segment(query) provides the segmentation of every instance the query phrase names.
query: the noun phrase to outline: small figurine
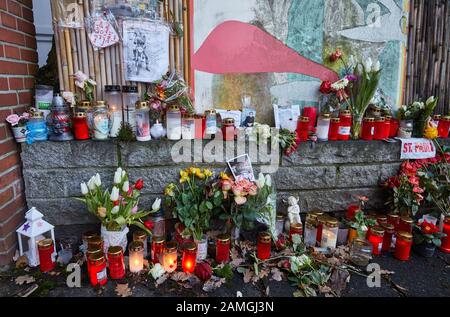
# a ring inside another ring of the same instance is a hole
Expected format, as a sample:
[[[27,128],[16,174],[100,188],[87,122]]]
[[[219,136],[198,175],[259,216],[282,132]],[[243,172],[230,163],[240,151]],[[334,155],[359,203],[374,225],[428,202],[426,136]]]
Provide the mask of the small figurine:
[[[154,139],[158,140],[162,138],[166,135],[166,132],[161,123],[160,124],[158,120],[152,127],[150,133],[151,131],[151,135]]]
[[[285,223],[285,228],[286,232],[290,232],[290,224],[293,223],[297,223],[301,224],[302,222],[300,216],[300,208],[298,204],[300,198],[296,198],[292,196],[291,195],[288,199],[288,205],[289,203],[288,212],[288,218]]]

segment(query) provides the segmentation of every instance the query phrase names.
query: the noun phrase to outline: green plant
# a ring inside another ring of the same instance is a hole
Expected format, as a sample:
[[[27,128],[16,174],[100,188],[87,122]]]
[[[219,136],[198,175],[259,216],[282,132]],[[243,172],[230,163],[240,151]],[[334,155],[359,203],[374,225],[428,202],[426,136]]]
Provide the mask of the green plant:
[[[117,139],[118,141],[127,142],[131,142],[136,141],[136,137],[132,127],[129,123],[125,122],[122,122],[121,127],[118,133]]]
[[[304,253],[303,255],[291,257],[289,261],[290,266],[288,280],[294,283],[300,290],[294,293],[294,297],[313,297],[317,296],[316,288],[325,286],[329,280],[331,275],[330,272],[330,267],[323,265],[318,265],[314,263],[314,259]]]
[[[349,227],[356,230],[358,232],[358,236],[361,238],[365,238],[367,231],[369,226],[373,226],[376,225],[376,220],[369,218],[365,215],[363,211],[359,210],[361,211],[356,212],[355,216],[353,221],[344,220]]]

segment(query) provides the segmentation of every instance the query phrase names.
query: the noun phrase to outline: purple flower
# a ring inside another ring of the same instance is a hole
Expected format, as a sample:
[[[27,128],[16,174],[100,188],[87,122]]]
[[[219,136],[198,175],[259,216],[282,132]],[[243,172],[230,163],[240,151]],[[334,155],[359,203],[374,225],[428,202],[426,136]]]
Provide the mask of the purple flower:
[[[131,214],[135,215],[137,213],[138,209],[138,207],[136,206],[132,208],[131,213]]]
[[[351,75],[347,75],[346,78],[348,81],[355,81],[357,80],[357,76],[353,74],[349,74]]]

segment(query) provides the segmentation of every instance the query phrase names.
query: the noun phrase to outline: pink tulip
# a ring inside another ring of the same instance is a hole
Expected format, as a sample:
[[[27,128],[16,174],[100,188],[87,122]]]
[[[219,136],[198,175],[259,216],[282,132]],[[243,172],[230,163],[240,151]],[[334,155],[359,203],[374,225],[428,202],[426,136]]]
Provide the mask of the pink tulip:
[[[241,196],[237,196],[237,194],[234,198],[236,204],[239,205],[243,205],[247,202],[247,198]]]
[[[222,180],[222,191],[228,191],[232,189],[232,182],[229,180]]]
[[[16,126],[19,122],[20,121],[20,117],[16,114],[13,114],[9,115],[6,119],[6,121],[12,125],[12,126]]]
[[[131,214],[135,215],[137,213],[138,209],[138,207],[136,206],[132,208],[131,213]]]

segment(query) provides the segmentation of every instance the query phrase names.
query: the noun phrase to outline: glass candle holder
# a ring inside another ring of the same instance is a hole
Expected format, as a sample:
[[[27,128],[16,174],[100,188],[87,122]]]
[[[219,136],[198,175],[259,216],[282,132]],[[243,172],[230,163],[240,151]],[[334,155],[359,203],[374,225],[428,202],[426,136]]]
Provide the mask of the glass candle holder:
[[[73,120],[73,131],[75,140],[86,140],[90,138],[88,121],[87,116],[87,114],[83,112],[79,112],[74,115]]]
[[[385,117],[384,134],[384,139],[388,139],[390,136],[390,130],[392,118],[391,116],[387,116]]]
[[[385,131],[385,119],[384,117],[380,117],[375,119],[374,130],[374,134],[373,139],[376,140],[382,140],[384,139],[386,134]]]
[[[134,131],[136,130],[135,107],[136,103],[138,102],[140,98],[137,86],[123,86],[122,89],[123,102],[123,106],[124,122],[128,123]]]
[[[389,138],[393,138],[397,137],[400,124],[400,121],[396,119],[391,119],[390,123],[390,127]]]
[[[321,242],[321,247],[324,248],[328,248],[332,249],[336,248],[339,226],[338,220],[334,218],[330,217],[329,216],[323,224]]]
[[[270,233],[266,232],[262,232],[258,235],[257,254],[258,259],[262,260],[266,260],[270,258],[271,254],[271,241],[272,241]]]
[[[30,142],[47,141],[48,139],[48,133],[49,133],[46,121],[44,118],[44,113],[42,112],[35,112],[30,118],[28,122],[26,124],[26,128],[27,132],[26,137],[27,141]]]
[[[340,123],[338,135],[338,140],[343,140],[345,141],[350,139],[352,122],[352,116],[350,111],[349,110],[345,110],[340,112]]]
[[[449,137],[450,125],[450,116],[444,116],[439,122],[438,129],[438,133],[440,138],[447,138]]]
[[[135,114],[136,122],[136,140],[140,142],[146,142],[151,140],[150,127],[150,109],[148,103],[144,101],[145,102],[138,102],[136,105],[136,110]]]
[[[232,236],[224,234],[222,235],[218,235],[216,241],[216,262],[220,264],[221,263],[225,263],[229,262],[230,257],[231,237]]]
[[[84,254],[86,254],[88,249],[88,241],[92,238],[97,236],[99,235],[95,232],[91,231],[87,231],[82,234],[82,246],[81,248]]]
[[[441,239],[441,243],[440,250],[445,253],[450,253],[450,217],[446,217],[444,220],[443,225],[443,230],[442,232],[448,236],[444,237]]]
[[[92,135],[94,140],[107,140],[109,136],[110,128],[110,120],[108,111],[106,103],[103,101],[97,101],[97,102],[94,108],[93,119],[93,126],[92,124],[93,131]]]
[[[302,223],[292,223],[294,224],[290,224],[290,232],[289,236],[291,243],[292,241],[293,234],[294,235],[299,235],[301,238],[303,235],[303,227]]]
[[[372,251],[374,255],[379,255],[381,254],[384,238],[384,234],[385,232],[383,228],[377,226],[373,227],[372,227],[368,234],[368,241],[372,244],[373,248],[373,251]]]
[[[43,272],[48,272],[54,269],[56,265],[56,254],[54,244],[52,239],[44,239],[38,242],[38,250],[40,267],[40,271]]]
[[[90,267],[89,272],[90,282],[92,286],[104,286],[107,282],[106,261],[104,253],[101,252],[90,255],[88,261],[90,262],[89,267]]]
[[[167,117],[166,121],[167,127],[166,126],[167,132],[167,137],[169,140],[173,140],[177,141],[181,139],[182,135],[182,120],[181,113],[180,109],[178,105],[172,105],[168,107],[167,113]]]
[[[178,244],[175,242],[167,242],[165,246],[163,256],[163,266],[165,271],[169,273],[175,272],[177,268],[178,258]]]
[[[197,139],[201,140],[204,138],[206,127],[206,120],[205,116],[200,115],[196,115],[194,120],[195,122],[195,139]]]
[[[152,261],[154,264],[159,263],[163,264],[162,263],[162,257],[164,252],[165,242],[165,238],[163,237],[153,236],[152,241]]]
[[[314,247],[316,244],[317,232],[317,228],[315,222],[310,221],[306,221],[305,223],[304,242],[307,247]]]
[[[408,261],[410,257],[411,248],[413,243],[412,241],[413,237],[411,233],[407,232],[399,231],[397,234],[396,244],[395,248],[394,257],[399,260],[402,261]]]
[[[304,107],[302,111],[302,116],[308,118],[309,125],[308,126],[308,132],[313,132],[317,119],[317,108],[315,107]]]
[[[379,215],[378,217],[377,215],[377,223],[380,227],[381,226],[388,223],[387,220],[387,216],[383,215]]]
[[[318,246],[322,245],[321,244],[323,231],[324,224],[327,220],[327,215],[323,215],[323,214],[317,217],[317,236],[316,241]]]
[[[107,85],[104,90],[105,94],[105,101],[108,106],[111,124],[110,129],[110,137],[115,138],[117,137],[121,127],[123,120],[123,111],[122,98],[121,87],[117,85]]]
[[[152,214],[147,219],[153,223],[153,227],[152,232],[153,236],[157,236],[164,237],[166,236],[165,225],[165,218],[164,218],[162,210]]]
[[[103,253],[103,250],[99,248],[90,248],[92,249],[88,249],[86,253],[86,262],[88,274],[90,271],[90,263],[89,259],[91,255],[99,253]]]
[[[285,220],[285,216],[281,214],[278,214],[276,217],[276,228],[277,236],[279,236],[284,233]]]
[[[215,135],[217,132],[217,114],[216,110],[212,109],[205,111],[205,122],[206,126],[205,129],[205,134],[208,135]]]
[[[223,120],[222,132],[224,141],[234,141],[235,139],[236,132],[235,121],[233,118],[227,118]]]
[[[184,115],[182,119],[182,139],[185,140],[191,140],[195,139],[196,129],[195,124],[195,120],[194,116],[190,115]]]
[[[144,258],[146,258],[149,256],[147,239],[148,237],[147,233],[144,231],[140,230],[133,232],[133,241],[136,242],[142,242],[144,246]]]
[[[95,249],[99,249],[103,251],[104,251],[104,242],[103,237],[97,235],[95,236],[94,236],[89,239],[88,240],[88,249],[94,250]]]
[[[340,124],[340,118],[332,118],[330,124],[329,134],[328,139],[330,141],[337,141],[338,139],[339,130]]]
[[[374,129],[375,119],[373,118],[365,118],[363,122],[361,137],[362,140],[370,141],[373,140]]]
[[[197,255],[197,247],[195,243],[186,243],[183,250],[182,262],[182,266],[183,272],[191,274],[195,271]]]
[[[382,225],[382,226],[385,231],[383,241],[382,250],[383,252],[387,252],[390,251],[393,239],[393,236],[395,232],[395,228],[394,225],[387,223],[386,223]]]
[[[113,246],[108,248],[108,256],[109,274],[111,279],[121,279],[125,277],[125,269],[124,256],[122,247],[118,246]]]
[[[414,224],[414,220],[409,217],[401,217],[399,221],[398,230],[398,231],[402,231],[410,233],[412,233]]]
[[[129,246],[129,268],[131,273],[139,273],[143,270],[144,254],[144,246],[142,242],[131,242]]]
[[[400,217],[398,214],[396,214],[391,213],[387,215],[387,221],[388,223],[393,225],[394,226],[396,231],[397,231],[399,223]]]
[[[366,267],[369,263],[372,258],[372,244],[365,240],[357,238],[358,239],[354,239],[351,245],[350,252],[350,258],[353,263],[358,266],[361,266]]]
[[[310,120],[309,117],[308,117],[303,116],[299,118],[297,128],[297,134],[298,138],[301,142],[305,142],[308,141],[309,131]]]
[[[324,142],[328,141],[328,138],[330,129],[331,119],[331,115],[329,114],[323,114],[318,120],[317,128],[316,131],[317,137],[319,142]]]

